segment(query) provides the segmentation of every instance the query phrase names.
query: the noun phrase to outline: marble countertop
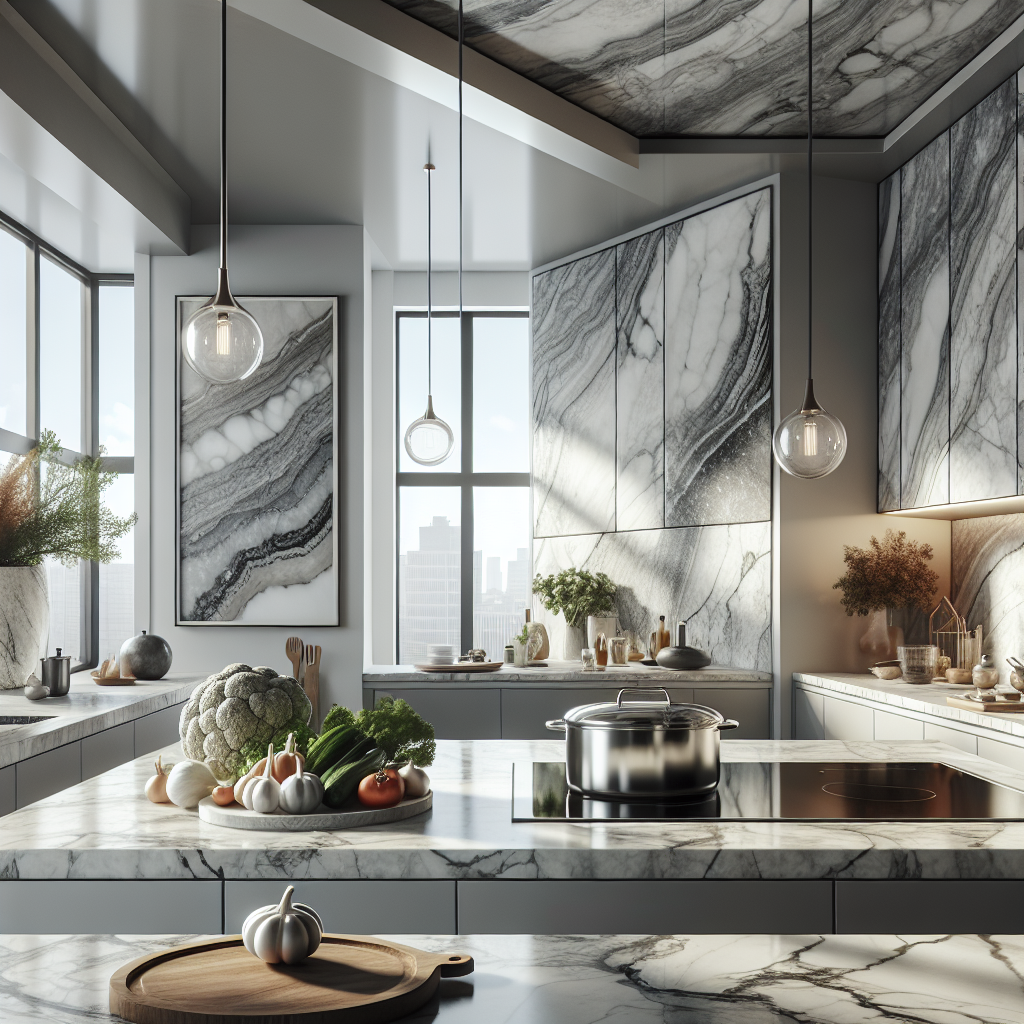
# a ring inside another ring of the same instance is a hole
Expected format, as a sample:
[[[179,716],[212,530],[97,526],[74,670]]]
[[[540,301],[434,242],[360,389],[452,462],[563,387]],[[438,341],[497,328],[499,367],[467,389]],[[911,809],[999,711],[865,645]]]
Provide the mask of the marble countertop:
[[[171,675],[157,681],[140,681],[131,686],[99,686],[89,676],[88,671],[73,674],[69,693],[63,697],[50,697],[36,701],[27,700],[22,689],[0,690],[0,716],[47,716],[49,720],[27,725],[0,725],[0,768],[182,702],[206,676],[188,675]]]
[[[794,681],[830,691],[859,697],[888,706],[897,707],[985,728],[1024,740],[1024,713],[995,713],[975,712],[951,706],[946,703],[947,695],[961,695],[973,691],[972,687],[954,686],[947,683],[910,684],[900,680],[880,680],[869,674],[825,673],[804,673],[793,674]],[[1004,682],[999,689],[1008,689]]]
[[[517,668],[507,665],[495,672],[461,673],[429,673],[420,671],[410,665],[370,666],[363,670],[363,686],[399,682],[427,687],[452,682],[471,683],[483,688],[495,688],[513,683],[519,688],[539,685],[549,689],[550,682],[558,682],[560,687],[619,688],[650,681],[651,685],[682,684],[695,685],[727,682],[757,689],[769,688],[772,684],[772,673],[712,665],[700,670],[677,671],[645,666],[635,663],[625,666],[609,666],[603,671],[583,672],[581,662],[548,659],[546,668]]]
[[[556,761],[564,758],[564,740],[438,741],[438,757],[430,772],[434,792],[433,811],[398,823],[332,832],[271,833],[234,830],[201,822],[196,812],[147,802],[142,792],[154,757],[140,758],[5,816],[0,834],[0,878],[61,879],[439,878],[444,879],[812,879],[1024,879],[1024,822],[894,822],[696,821],[672,823],[511,822],[511,769],[514,761]],[[819,760],[874,761],[941,760],[1018,789],[1024,789],[1024,774],[936,742],[879,742],[723,740],[721,753],[725,761]],[[165,761],[181,758],[175,744],[164,751]]]
[[[666,936],[394,935],[386,938],[430,951],[468,953],[474,957],[475,972],[461,979],[442,979],[436,999],[403,1020],[412,1024],[470,1024],[580,1024],[696,1022],[703,1024],[764,1024],[800,1021],[809,1024],[865,1024],[881,1020],[919,1024],[1020,1024],[1024,1021],[1024,941],[1021,936],[963,935],[724,935]],[[8,1024],[79,1024],[83,1021],[118,1021],[108,1011],[108,982],[118,967],[134,958],[202,937],[189,935],[98,936],[2,935],[0,941],[0,1019]]]

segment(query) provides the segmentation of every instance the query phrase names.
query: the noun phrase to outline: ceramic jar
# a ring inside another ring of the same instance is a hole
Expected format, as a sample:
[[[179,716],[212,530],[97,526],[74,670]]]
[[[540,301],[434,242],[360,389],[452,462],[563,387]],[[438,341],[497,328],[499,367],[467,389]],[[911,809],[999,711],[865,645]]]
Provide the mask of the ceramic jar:
[[[979,663],[974,666],[972,673],[973,684],[979,689],[991,689],[997,686],[999,679],[999,671],[991,655],[984,654]]]

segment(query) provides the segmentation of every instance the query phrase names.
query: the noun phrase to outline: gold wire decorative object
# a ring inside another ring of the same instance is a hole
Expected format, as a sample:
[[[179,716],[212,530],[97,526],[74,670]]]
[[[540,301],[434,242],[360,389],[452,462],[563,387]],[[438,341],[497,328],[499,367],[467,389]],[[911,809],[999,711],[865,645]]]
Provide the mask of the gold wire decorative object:
[[[978,625],[973,631],[967,628],[966,619],[958,613],[948,598],[944,597],[929,616],[929,642],[938,648],[940,657],[949,657],[950,667],[956,669],[972,669],[980,658],[983,633],[982,626]]]

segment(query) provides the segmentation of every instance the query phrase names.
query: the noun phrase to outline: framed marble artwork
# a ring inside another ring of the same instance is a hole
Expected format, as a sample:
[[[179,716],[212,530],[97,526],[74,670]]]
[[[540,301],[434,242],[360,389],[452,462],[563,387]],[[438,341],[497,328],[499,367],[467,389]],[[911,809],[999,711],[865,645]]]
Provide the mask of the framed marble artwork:
[[[178,444],[176,453],[177,537],[176,625],[338,625],[338,436],[338,299],[334,297],[238,297],[258,322],[265,338],[262,364],[247,380],[215,385],[198,376],[179,353],[176,394]],[[186,319],[208,298],[182,295],[176,300],[177,338]]]

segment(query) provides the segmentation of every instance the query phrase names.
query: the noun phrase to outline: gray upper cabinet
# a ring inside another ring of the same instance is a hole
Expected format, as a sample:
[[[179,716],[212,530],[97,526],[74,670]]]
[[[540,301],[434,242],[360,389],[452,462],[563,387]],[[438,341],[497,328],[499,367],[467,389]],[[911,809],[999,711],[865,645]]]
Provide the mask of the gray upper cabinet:
[[[1018,247],[1017,233],[1024,225],[1024,171],[1016,150],[1024,148],[1017,127],[1023,77],[1013,76],[879,186],[878,230],[879,360],[878,511],[890,511],[1011,496],[1021,491],[1022,442],[1017,411],[1024,395],[1020,386],[1018,350],[1024,348],[1024,336],[1017,281],[1024,276],[1024,251]]]

